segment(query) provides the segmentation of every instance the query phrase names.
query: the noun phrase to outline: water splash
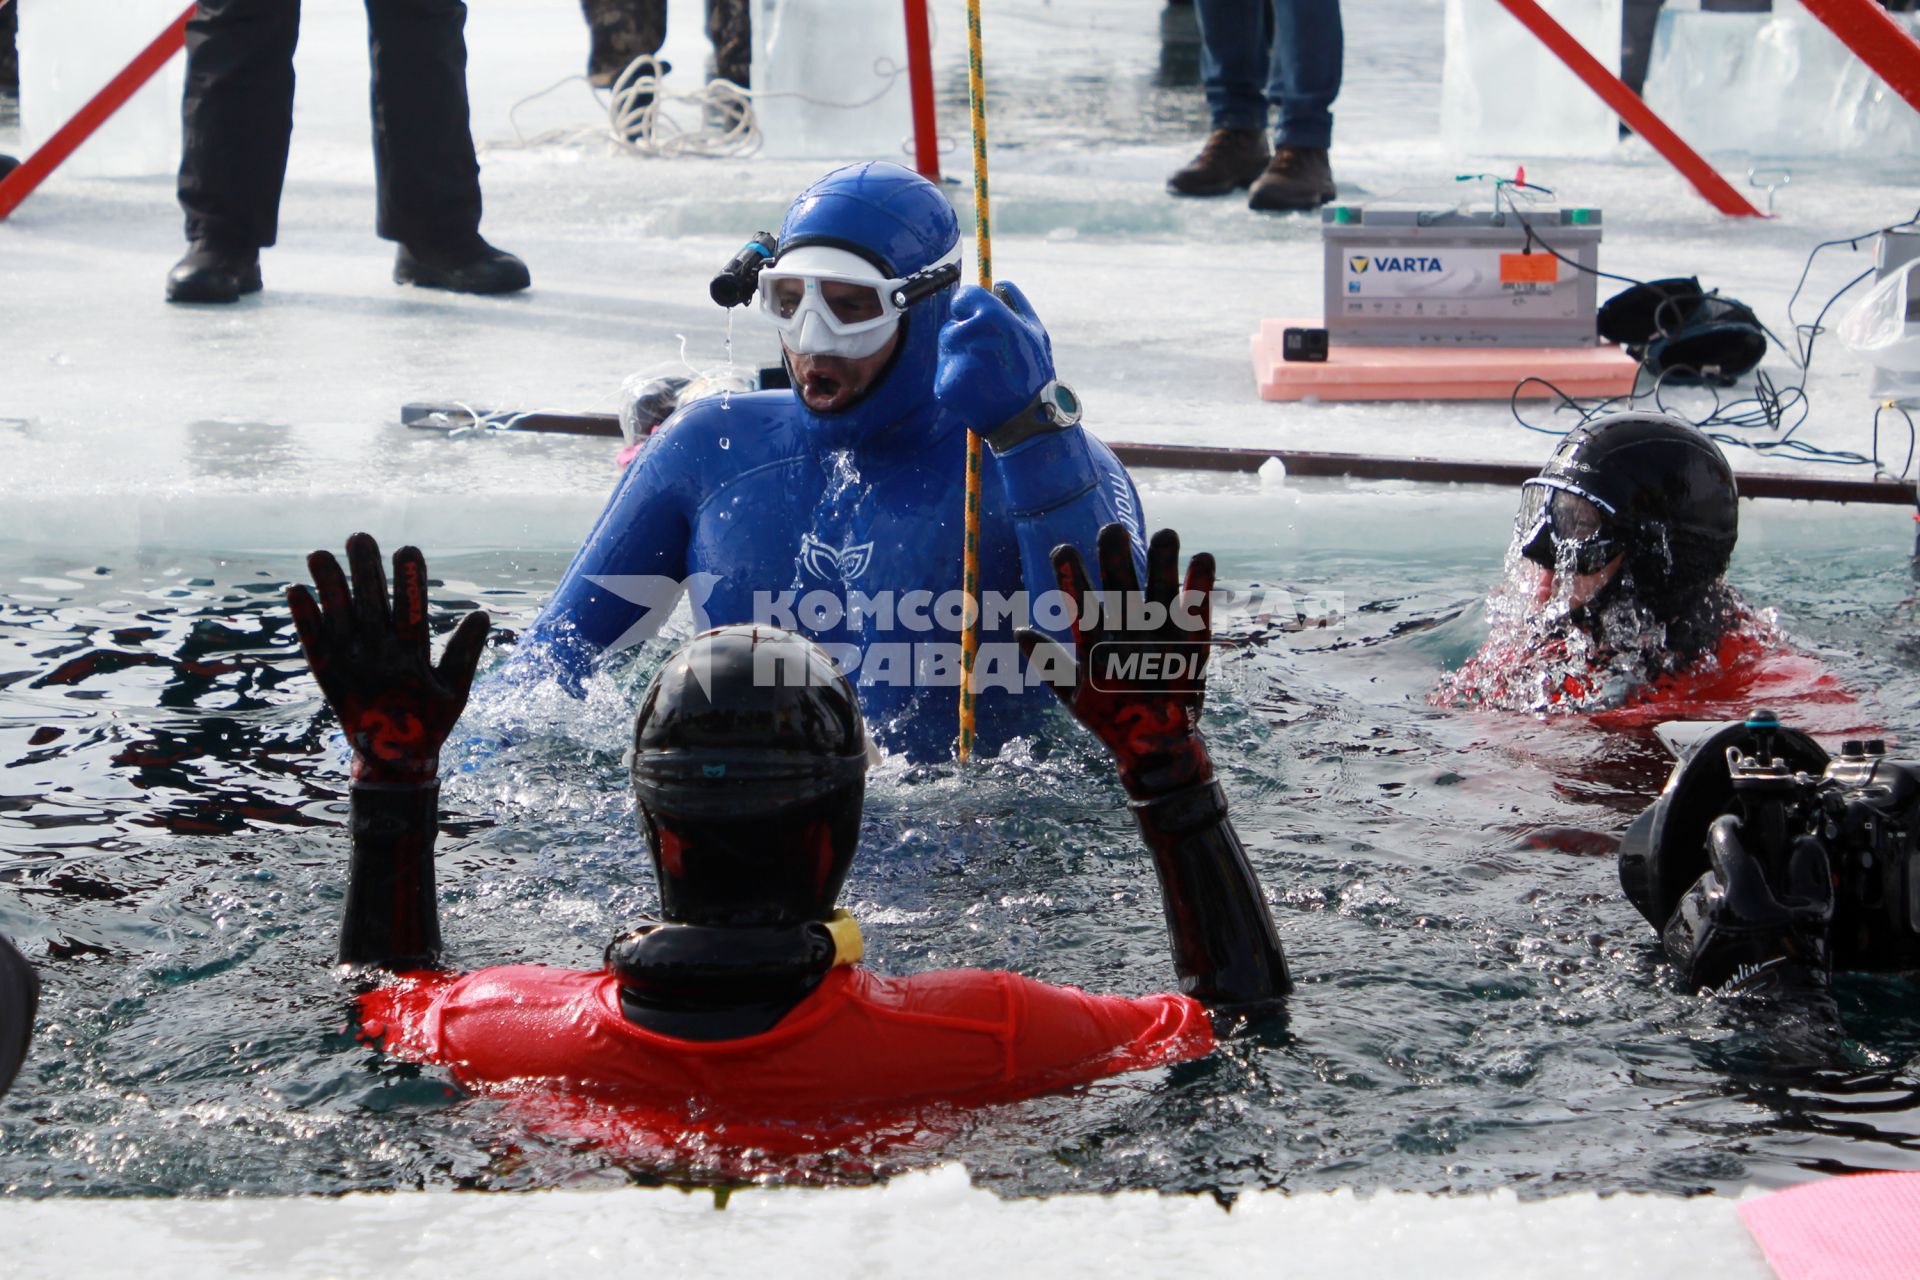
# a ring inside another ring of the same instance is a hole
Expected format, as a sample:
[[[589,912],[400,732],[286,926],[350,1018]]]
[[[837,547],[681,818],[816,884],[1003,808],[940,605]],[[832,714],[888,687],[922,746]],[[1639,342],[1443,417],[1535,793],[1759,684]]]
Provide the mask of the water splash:
[[[822,488],[795,559],[792,589],[800,592],[820,585],[823,580],[831,585],[844,585],[848,565],[865,563],[861,557],[849,554],[854,529],[859,525],[860,507],[870,499],[873,487],[864,481],[850,448],[827,452],[821,459],[825,473]]]
[[[1585,714],[1619,708],[1648,697],[1663,682],[1684,674],[1692,683],[1706,682],[1722,674],[1720,651],[1729,643],[1742,654],[1786,649],[1785,641],[1769,616],[1748,610],[1724,580],[1709,586],[1698,608],[1719,642],[1695,654],[1640,599],[1626,565],[1618,567],[1619,582],[1609,591],[1576,573],[1572,548],[1563,548],[1553,574],[1523,557],[1516,543],[1508,547],[1501,579],[1487,598],[1488,635],[1481,648],[1458,669],[1444,675],[1427,699],[1431,705],[1522,712],[1535,715]]]

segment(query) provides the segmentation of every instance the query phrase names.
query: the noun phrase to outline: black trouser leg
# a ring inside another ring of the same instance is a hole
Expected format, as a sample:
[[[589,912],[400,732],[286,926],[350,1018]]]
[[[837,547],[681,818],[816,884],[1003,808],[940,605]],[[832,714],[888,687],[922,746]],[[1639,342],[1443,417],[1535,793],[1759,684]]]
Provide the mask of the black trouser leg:
[[[208,239],[239,247],[271,246],[276,240],[278,206],[287,163],[294,90],[293,56],[298,38],[299,0],[201,0],[186,29],[187,70],[183,109],[183,149],[178,188],[188,240]]]
[[[15,5],[8,4],[0,8],[0,89],[17,94],[18,84],[18,71],[16,41],[17,17]]]
[[[477,242],[482,210],[477,161],[470,132],[464,30],[467,9],[462,0],[367,0],[372,68],[373,141],[378,189],[378,235],[420,250],[458,250]]]

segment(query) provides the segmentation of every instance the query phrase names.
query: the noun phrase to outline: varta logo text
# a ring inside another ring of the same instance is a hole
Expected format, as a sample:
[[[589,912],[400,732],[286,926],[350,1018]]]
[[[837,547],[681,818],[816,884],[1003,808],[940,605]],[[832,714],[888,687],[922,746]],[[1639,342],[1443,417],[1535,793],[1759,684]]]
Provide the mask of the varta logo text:
[[[1444,270],[1440,258],[1424,256],[1388,256],[1374,255],[1370,257],[1358,256],[1349,258],[1349,268],[1355,274],[1364,273],[1370,266],[1382,272],[1417,273],[1438,273]]]

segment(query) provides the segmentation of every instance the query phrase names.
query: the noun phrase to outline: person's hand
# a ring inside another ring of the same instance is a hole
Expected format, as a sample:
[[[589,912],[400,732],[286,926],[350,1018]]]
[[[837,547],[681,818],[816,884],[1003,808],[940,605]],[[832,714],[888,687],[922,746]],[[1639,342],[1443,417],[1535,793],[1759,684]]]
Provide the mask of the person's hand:
[[[987,437],[1029,406],[1055,374],[1049,335],[1018,287],[1002,281],[991,292],[974,285],[957,289],[948,323],[940,332],[935,394],[940,402],[958,415],[976,433]]]
[[[1710,826],[1707,843],[1710,866],[1681,901],[1663,932],[1663,941],[1692,988],[1715,990],[1759,989],[1777,980],[1774,971],[1782,966],[1822,980],[1829,965],[1833,897],[1830,865],[1821,842],[1808,836],[1795,843],[1784,884],[1777,893],[1758,859],[1747,849],[1739,819],[1726,814]]]
[[[1147,551],[1147,589],[1141,593],[1133,561],[1131,537],[1124,525],[1113,523],[1101,529],[1097,545],[1103,591],[1092,594],[1080,553],[1069,544],[1055,548],[1052,559],[1059,587],[1074,603],[1073,639],[1077,660],[1037,629],[1022,629],[1016,636],[1029,663],[1036,663],[1068,710],[1106,744],[1117,759],[1122,783],[1137,800],[1211,780],[1212,769],[1199,728],[1210,639],[1210,598],[1215,572],[1213,556],[1201,552],[1190,559],[1183,590],[1179,578],[1179,536],[1169,528],[1154,534]],[[1097,601],[1098,617],[1086,618],[1088,600]]]
[[[359,532],[346,542],[352,588],[332,553],[316,550],[307,560],[320,598],[300,584],[288,588],[288,601],[304,653],[323,694],[339,717],[354,756],[353,777],[358,782],[394,785],[422,784],[437,777],[439,749],[464,708],[491,621],[485,612],[470,613],[452,634],[437,668],[430,657],[426,567],[419,549],[405,546],[393,556],[395,578],[391,606],[379,549],[373,537]]]

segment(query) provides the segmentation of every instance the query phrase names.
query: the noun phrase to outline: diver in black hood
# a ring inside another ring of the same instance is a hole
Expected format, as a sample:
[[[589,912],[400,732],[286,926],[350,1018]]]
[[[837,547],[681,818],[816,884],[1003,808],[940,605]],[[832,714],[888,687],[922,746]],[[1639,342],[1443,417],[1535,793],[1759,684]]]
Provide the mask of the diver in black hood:
[[[1531,596],[1494,605],[1493,631],[1482,651],[1443,683],[1436,701],[1535,709],[1596,709],[1616,704],[1664,677],[1686,673],[1718,652],[1726,635],[1750,616],[1724,576],[1737,540],[1737,490],[1732,472],[1716,445],[1701,431],[1675,418],[1629,411],[1584,425],[1565,436],[1539,475],[1523,483],[1508,571],[1522,558],[1545,571]]]
[[[1569,432],[1538,476],[1524,483],[1515,541],[1523,556],[1548,571],[1548,592],[1560,575],[1571,573],[1580,602],[1568,611],[1574,622],[1605,634],[1609,604],[1630,600],[1665,629],[1666,651],[1682,666],[1714,648],[1738,605],[1723,578],[1738,537],[1737,490],[1732,471],[1715,444],[1700,430],[1669,416],[1623,412]],[[1581,591],[1582,580],[1598,579],[1591,591]]]

